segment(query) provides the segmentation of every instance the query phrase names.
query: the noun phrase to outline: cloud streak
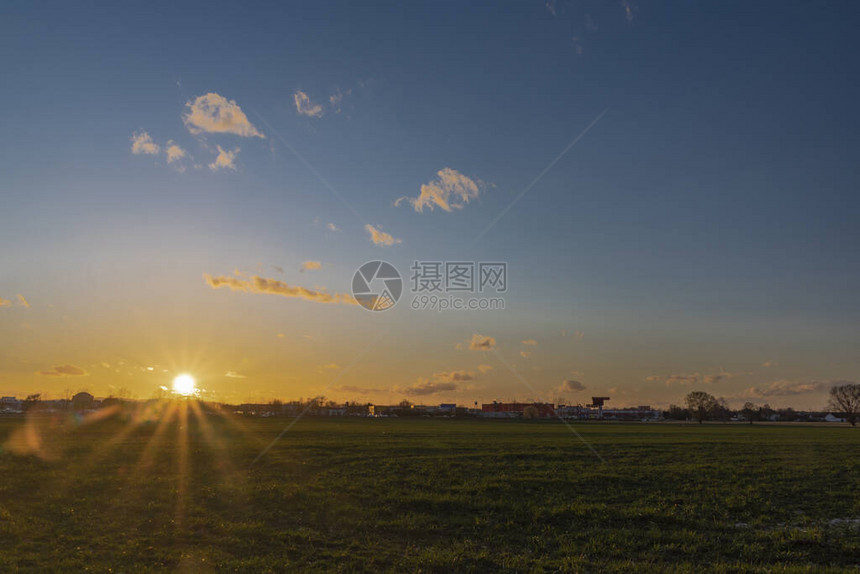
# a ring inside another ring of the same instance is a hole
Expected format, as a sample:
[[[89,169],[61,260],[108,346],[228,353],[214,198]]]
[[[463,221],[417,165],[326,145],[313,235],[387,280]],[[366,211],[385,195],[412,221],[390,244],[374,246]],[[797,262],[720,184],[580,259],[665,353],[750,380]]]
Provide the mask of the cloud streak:
[[[42,376],[57,377],[63,377],[86,376],[90,373],[82,368],[69,364],[54,366],[53,368],[48,370],[38,371],[37,374]]]
[[[433,381],[425,379],[419,379],[416,383],[407,387],[395,387],[395,391],[410,396],[421,396],[433,394],[446,391],[453,391],[457,390],[457,383],[453,382],[439,381]]]
[[[300,270],[302,272],[309,270],[316,270],[321,268],[321,262],[317,261],[310,261],[310,260],[302,263]]]
[[[247,279],[225,276],[214,277],[208,274],[204,274],[205,282],[214,289],[225,287],[231,290],[243,292],[276,295],[288,298],[295,298],[318,303],[345,304],[354,305],[358,302],[349,294],[330,293],[326,291],[310,289],[304,287],[290,285],[284,282],[255,275]]]

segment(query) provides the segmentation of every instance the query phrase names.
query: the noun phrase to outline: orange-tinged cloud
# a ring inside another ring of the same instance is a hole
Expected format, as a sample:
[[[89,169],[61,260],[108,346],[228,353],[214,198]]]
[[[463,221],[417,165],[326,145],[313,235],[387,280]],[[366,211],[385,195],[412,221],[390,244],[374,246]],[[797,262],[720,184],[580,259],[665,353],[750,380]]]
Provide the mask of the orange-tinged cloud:
[[[19,304],[27,308],[30,308],[31,306],[25,297],[21,294],[17,294],[17,299],[18,297]]]
[[[208,165],[211,170],[216,171],[220,169],[227,169],[236,170],[235,160],[240,150],[239,146],[233,150],[225,150],[220,146],[216,146],[219,153],[214,162]]]
[[[428,206],[432,212],[437,207],[450,213],[453,209],[461,209],[473,199],[477,198],[480,192],[479,181],[477,182],[457,171],[447,167],[437,172],[437,178],[421,186],[419,196],[414,198],[404,196],[395,200],[395,207],[405,201],[412,205],[415,211],[421,212]]]
[[[327,303],[358,304],[352,295],[335,293],[309,289],[304,287],[290,285],[284,282],[255,275],[247,279],[243,279],[227,276],[220,276],[214,277],[208,274],[204,274],[204,278],[207,284],[213,288],[227,287],[232,290],[245,292],[278,295],[289,298],[297,298],[320,303]]]
[[[249,120],[238,104],[234,100],[230,100],[216,93],[207,93],[186,104],[188,111],[183,117],[184,122],[188,130],[193,134],[208,133],[226,133],[238,135],[244,137],[254,137],[265,138]]]
[[[143,131],[144,132],[136,132],[131,136],[132,146],[131,150],[133,154],[156,155],[160,153],[160,146],[155,143],[147,132]]]
[[[52,367],[52,369],[37,372],[38,375],[56,377],[79,376],[85,376],[89,374],[87,371],[82,368],[69,364]]]
[[[496,346],[496,341],[493,337],[480,335],[474,333],[469,343],[469,350],[487,351],[492,349]]]
[[[401,243],[403,241],[398,238],[394,238],[391,234],[384,232],[370,224],[366,224],[365,228],[369,233],[371,237],[371,240],[374,244],[388,246]]]
[[[295,92],[294,97],[297,112],[302,115],[319,118],[323,116],[324,112],[321,105],[313,103],[307,94],[299,90]]]
[[[306,261],[302,263],[300,270],[301,271],[321,269],[321,262],[317,261]]]

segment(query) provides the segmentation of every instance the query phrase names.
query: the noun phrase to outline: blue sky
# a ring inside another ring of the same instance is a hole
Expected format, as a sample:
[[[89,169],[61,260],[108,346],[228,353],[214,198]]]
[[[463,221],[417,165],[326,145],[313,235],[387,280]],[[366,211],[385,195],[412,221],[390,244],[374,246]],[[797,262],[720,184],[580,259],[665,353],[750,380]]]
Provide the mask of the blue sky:
[[[730,399],[819,406],[828,381],[858,379],[858,246],[857,29],[860,12],[852,3],[722,3],[711,7],[681,2],[381,3],[363,7],[347,2],[283,6],[148,3],[92,9],[63,5],[16,3],[3,7],[0,36],[3,195],[0,296],[0,334],[8,343],[0,361],[0,389],[10,392],[86,387],[102,395],[121,385],[144,397],[159,381],[129,373],[127,365],[193,369],[224,400],[316,394],[373,400],[479,400],[554,397],[563,381],[576,380],[586,389],[570,401],[611,392],[621,402],[677,403],[693,386]],[[512,283],[503,312],[420,314],[403,305],[381,315],[352,307],[210,288],[201,275],[256,275],[311,289],[348,292],[353,271],[366,260],[387,259],[405,272],[413,260],[507,260]],[[234,104],[261,137],[189,129],[188,106],[209,93]],[[415,197],[447,167],[481,189],[462,209],[417,211],[398,197]],[[485,235],[478,236],[602,112],[600,120]],[[476,333],[493,337],[503,359],[454,348]],[[388,350],[347,368],[377,331]],[[367,223],[402,241],[389,247],[370,242]],[[81,366],[83,377],[38,375],[64,363]],[[160,153],[132,153],[132,137],[145,133]],[[443,375],[461,371],[475,374],[467,385]],[[217,156],[238,149],[229,166],[218,168]],[[167,163],[169,141],[186,157]],[[321,261],[319,270],[298,272],[303,261]],[[505,365],[529,381],[526,387]]]

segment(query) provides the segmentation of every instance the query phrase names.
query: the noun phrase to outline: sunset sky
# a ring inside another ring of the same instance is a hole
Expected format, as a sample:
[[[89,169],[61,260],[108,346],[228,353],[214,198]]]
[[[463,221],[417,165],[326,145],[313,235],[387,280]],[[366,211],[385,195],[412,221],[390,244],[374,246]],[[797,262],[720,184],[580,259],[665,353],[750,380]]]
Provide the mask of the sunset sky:
[[[264,7],[233,3],[139,3],[83,9],[64,3],[6,3],[0,11],[0,237],[0,394],[61,396],[65,390],[149,397],[179,373],[192,373],[209,398],[221,401],[263,401],[323,395],[336,400],[425,403],[539,399],[587,403],[592,395],[610,395],[614,406],[679,403],[689,390],[703,390],[731,401],[822,409],[833,381],[860,381],[860,152],[859,9],[855,2],[551,2],[392,2],[361,8],[353,2],[318,2]],[[505,310],[436,312],[410,309],[409,268],[416,261],[508,262]],[[405,292],[394,309],[372,313],[352,303],[352,275],[365,261],[390,261],[404,277]]]

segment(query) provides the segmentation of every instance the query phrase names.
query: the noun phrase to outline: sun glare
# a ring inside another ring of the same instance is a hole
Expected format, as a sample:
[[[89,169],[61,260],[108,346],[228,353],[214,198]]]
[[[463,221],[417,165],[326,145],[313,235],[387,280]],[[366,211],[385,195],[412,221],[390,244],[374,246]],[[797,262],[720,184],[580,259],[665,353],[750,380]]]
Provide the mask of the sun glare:
[[[190,375],[186,374],[181,374],[174,378],[172,387],[174,392],[180,395],[186,396],[190,396],[195,394],[197,390],[195,383],[195,379]]]

